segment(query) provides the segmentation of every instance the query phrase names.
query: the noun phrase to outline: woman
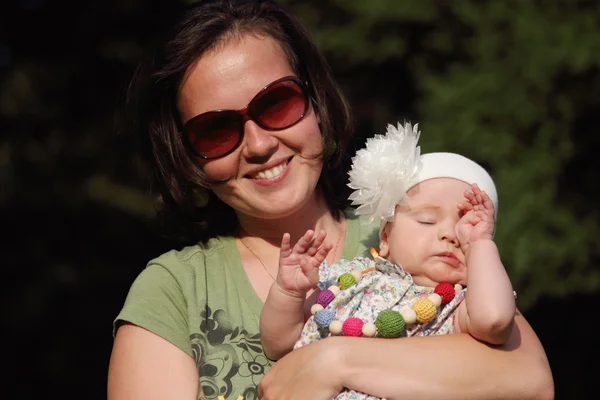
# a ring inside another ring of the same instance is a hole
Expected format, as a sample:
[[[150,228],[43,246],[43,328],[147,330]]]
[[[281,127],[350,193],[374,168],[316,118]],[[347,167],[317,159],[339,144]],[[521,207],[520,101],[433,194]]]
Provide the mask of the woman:
[[[341,337],[325,339],[290,353],[271,367],[260,347],[258,323],[262,305],[277,271],[280,239],[286,231],[294,242],[308,229],[325,230],[333,245],[328,261],[364,255],[377,238],[377,226],[362,224],[347,206],[347,151],[352,135],[348,108],[334,82],[327,65],[304,30],[289,13],[270,1],[201,1],[189,9],[172,34],[136,73],[131,92],[134,128],[140,136],[166,211],[176,218],[175,228],[193,238],[195,245],[167,253],[151,261],[132,286],[124,306],[115,323],[115,340],[109,370],[108,399],[216,398],[247,399],[331,399],[344,387],[386,398],[552,398],[552,378],[542,346],[524,318],[518,313],[510,340],[502,347],[489,347],[465,335],[385,340]],[[400,359],[417,355],[422,362],[409,368]]]

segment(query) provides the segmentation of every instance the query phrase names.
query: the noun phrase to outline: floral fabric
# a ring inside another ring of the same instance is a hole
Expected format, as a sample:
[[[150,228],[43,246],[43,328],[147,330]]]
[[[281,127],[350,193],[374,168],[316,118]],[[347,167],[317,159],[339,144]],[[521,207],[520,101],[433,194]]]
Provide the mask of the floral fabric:
[[[334,314],[337,320],[342,322],[349,317],[359,318],[365,323],[374,323],[380,312],[388,309],[399,311],[405,307],[411,307],[416,301],[433,293],[434,288],[415,285],[410,274],[380,256],[376,261],[365,257],[357,257],[352,260],[342,260],[330,265],[324,262],[320,269],[320,281],[318,285],[320,290],[324,290],[333,285],[337,285],[337,278],[341,275],[355,270],[362,271],[371,267],[376,267],[373,271],[366,273],[360,281],[349,288],[341,291],[326,308]],[[454,299],[444,306],[438,308],[436,316],[433,320],[425,324],[416,324],[407,327],[402,336],[417,336],[440,335],[454,333],[454,313],[464,298],[466,289],[456,292]],[[321,339],[329,335],[328,330],[319,328],[312,315],[306,323],[299,339],[295,344],[294,349],[298,348]],[[378,398],[350,390],[340,393],[335,400],[375,400]]]

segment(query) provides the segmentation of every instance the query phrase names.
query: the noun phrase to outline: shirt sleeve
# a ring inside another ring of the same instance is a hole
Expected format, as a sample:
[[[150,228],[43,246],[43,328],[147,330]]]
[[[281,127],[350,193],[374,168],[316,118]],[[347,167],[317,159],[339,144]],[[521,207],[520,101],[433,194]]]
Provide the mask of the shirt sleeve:
[[[179,260],[174,253],[164,255],[150,262],[147,266],[138,276],[130,288],[123,307],[113,323],[113,337],[122,322],[128,322],[137,325],[150,331],[165,339],[192,356],[192,352],[188,330],[188,318],[184,282],[190,282],[191,278],[187,266]]]

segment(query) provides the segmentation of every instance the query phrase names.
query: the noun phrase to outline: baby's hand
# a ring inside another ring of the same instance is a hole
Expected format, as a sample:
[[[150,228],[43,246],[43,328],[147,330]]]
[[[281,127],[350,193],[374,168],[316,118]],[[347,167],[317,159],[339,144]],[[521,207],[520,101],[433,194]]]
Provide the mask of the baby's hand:
[[[290,236],[287,232],[283,235],[280,253],[280,263],[277,278],[277,283],[283,290],[297,296],[305,297],[307,292],[316,287],[319,279],[319,267],[333,247],[330,243],[325,241],[326,233],[323,229],[316,236],[313,230],[308,230],[292,248],[290,241]]]
[[[471,190],[465,191],[464,195],[467,200],[458,204],[458,208],[463,215],[456,226],[457,237],[462,248],[465,253],[468,251],[469,245],[478,240],[487,239],[492,240],[493,238],[495,220],[494,219],[494,204],[485,192],[480,190],[476,184],[471,184]]]

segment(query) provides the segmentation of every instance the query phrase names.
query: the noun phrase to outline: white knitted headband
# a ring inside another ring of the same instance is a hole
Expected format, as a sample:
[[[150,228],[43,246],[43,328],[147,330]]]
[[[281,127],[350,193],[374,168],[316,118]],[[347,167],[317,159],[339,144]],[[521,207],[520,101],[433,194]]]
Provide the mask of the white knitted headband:
[[[470,184],[475,183],[488,194],[494,205],[496,215],[498,208],[498,196],[493,180],[486,170],[474,161],[455,153],[432,153],[421,155],[420,148],[417,144],[420,134],[417,123],[413,128],[410,122],[396,127],[388,125],[386,135],[377,135],[367,140],[365,148],[358,151],[352,162],[348,187],[355,189],[349,198],[353,205],[358,205],[356,214],[368,216],[371,221],[379,219],[383,224],[391,219],[394,214],[396,205],[407,203],[406,192],[414,186],[426,180],[436,178],[454,178]]]
[[[498,203],[498,197],[495,185],[490,175],[485,169],[475,162],[459,154],[444,152],[423,154],[420,158],[421,168],[413,177],[409,189],[418,184],[429,179],[438,178],[452,178],[460,180],[469,184],[477,184],[481,190],[485,191],[492,201],[494,205],[495,212],[497,215]]]

